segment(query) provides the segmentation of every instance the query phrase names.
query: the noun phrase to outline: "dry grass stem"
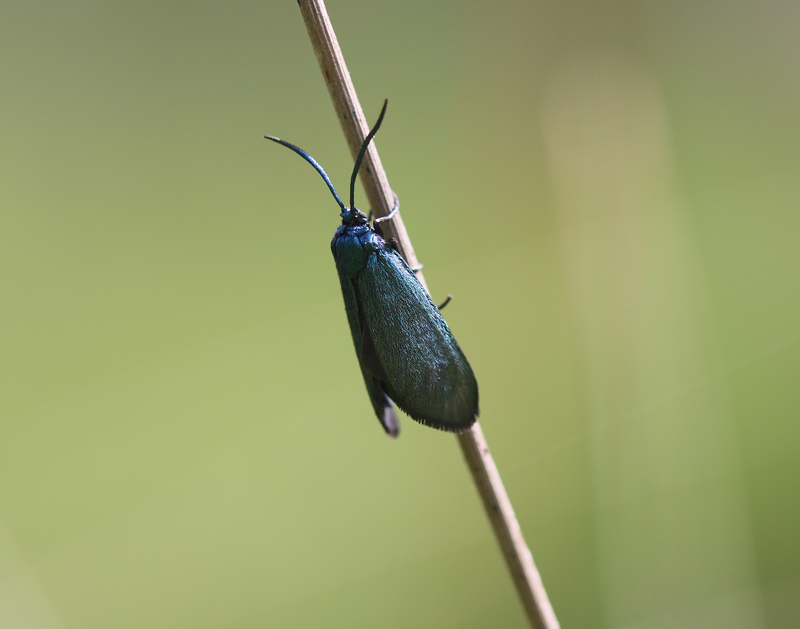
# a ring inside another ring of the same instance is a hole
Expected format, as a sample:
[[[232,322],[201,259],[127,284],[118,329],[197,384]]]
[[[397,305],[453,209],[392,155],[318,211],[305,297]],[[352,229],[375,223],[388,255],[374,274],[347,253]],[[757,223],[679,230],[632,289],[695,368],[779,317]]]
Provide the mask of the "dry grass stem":
[[[511,504],[478,422],[457,437],[526,613],[531,625],[538,629],[559,629],[559,625],[530,552],[526,544]],[[352,154],[355,159],[369,129],[324,4],[323,0],[297,0],[311,41]],[[394,197],[373,141],[366,154],[360,174],[370,206],[378,217],[386,216],[394,206]],[[384,232],[398,241],[400,251],[413,270],[420,267],[399,213],[394,218],[381,225]],[[425,285],[421,271],[416,271],[418,278]]]

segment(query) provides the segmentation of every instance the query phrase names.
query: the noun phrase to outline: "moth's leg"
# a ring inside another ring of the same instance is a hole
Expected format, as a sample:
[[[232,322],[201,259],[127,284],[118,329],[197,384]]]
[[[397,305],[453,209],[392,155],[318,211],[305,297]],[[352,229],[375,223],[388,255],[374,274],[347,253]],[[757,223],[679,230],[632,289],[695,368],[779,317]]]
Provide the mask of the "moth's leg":
[[[399,200],[396,194],[392,191],[394,198],[394,204],[393,208],[387,216],[383,217],[377,218],[373,221],[375,225],[389,220],[395,217],[399,211]],[[372,215],[372,211],[370,211],[370,216]],[[373,228],[377,231],[377,227]]]
[[[444,307],[448,305],[452,299],[452,295],[448,295],[446,299],[442,304],[438,306],[438,310],[441,311]]]

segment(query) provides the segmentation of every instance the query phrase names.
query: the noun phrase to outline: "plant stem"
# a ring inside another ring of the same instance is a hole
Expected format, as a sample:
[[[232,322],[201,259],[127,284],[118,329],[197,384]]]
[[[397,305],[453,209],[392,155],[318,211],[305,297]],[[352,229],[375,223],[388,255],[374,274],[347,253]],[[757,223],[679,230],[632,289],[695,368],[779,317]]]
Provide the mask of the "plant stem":
[[[470,429],[456,436],[458,440],[527,616],[532,626],[538,629],[559,629],[559,625],[530,552],[526,544],[511,504],[478,422]],[[360,147],[369,132],[369,127],[362,110],[323,0],[297,0],[316,55],[353,157],[357,156]],[[360,173],[368,200],[375,215],[379,217],[388,215],[393,207],[395,199],[373,141],[367,150]],[[416,256],[399,213],[381,226],[386,235],[396,239],[401,253],[427,290]]]

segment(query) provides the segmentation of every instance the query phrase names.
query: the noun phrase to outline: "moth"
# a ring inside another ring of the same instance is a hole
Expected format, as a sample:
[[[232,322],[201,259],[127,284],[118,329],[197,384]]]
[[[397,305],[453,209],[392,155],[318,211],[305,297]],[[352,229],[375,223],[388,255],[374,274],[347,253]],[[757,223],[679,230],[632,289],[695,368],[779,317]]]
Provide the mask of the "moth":
[[[390,241],[384,239],[380,223],[393,218],[399,209],[398,202],[388,216],[376,219],[371,226],[367,215],[355,207],[354,196],[356,178],[367,148],[381,126],[389,102],[385,102],[378,119],[361,146],[350,180],[350,206],[344,205],[325,171],[307,152],[295,145],[273,136],[263,136],[290,149],[312,165],[323,178],[340,208],[341,223],[333,237],[331,248],[340,282],[348,321],[356,353],[369,397],[377,417],[387,434],[394,438],[399,435],[399,424],[393,407],[393,403],[418,422],[444,431],[461,432],[471,427],[479,413],[477,382],[471,367],[440,312],[412,270]]]

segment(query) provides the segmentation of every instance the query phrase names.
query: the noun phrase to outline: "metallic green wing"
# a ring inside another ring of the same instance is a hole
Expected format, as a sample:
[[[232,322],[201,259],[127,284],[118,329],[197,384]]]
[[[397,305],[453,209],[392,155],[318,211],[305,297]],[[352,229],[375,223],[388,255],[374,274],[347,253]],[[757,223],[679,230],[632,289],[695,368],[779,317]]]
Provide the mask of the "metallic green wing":
[[[438,429],[459,432],[471,427],[478,414],[478,386],[471,367],[435,304],[403,259],[391,247],[385,246],[370,253],[364,272],[355,280],[354,294],[363,317],[362,335],[370,339],[380,369],[375,371],[382,388],[395,403],[415,420]]]

